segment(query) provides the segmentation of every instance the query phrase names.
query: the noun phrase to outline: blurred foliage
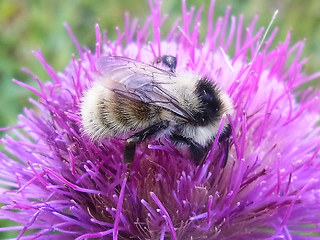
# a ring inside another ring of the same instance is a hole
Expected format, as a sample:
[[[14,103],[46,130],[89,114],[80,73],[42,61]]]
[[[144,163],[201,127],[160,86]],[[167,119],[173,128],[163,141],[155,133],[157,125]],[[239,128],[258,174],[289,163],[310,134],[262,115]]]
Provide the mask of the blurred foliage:
[[[149,14],[149,9],[147,1],[105,0],[88,1],[84,0],[57,0],[53,1],[39,0],[22,1],[18,0],[0,0],[0,25],[1,29],[0,44],[0,127],[16,124],[17,114],[21,113],[23,107],[29,107],[28,97],[34,97],[31,93],[13,83],[10,79],[14,78],[33,86],[37,86],[29,76],[20,71],[22,67],[28,68],[43,81],[47,81],[48,77],[41,65],[32,54],[31,51],[40,47],[48,63],[57,71],[62,71],[71,58],[72,53],[77,53],[74,46],[63,26],[67,22],[81,44],[93,49],[95,42],[94,24],[99,23],[101,29],[107,30],[109,39],[115,39],[114,27],[118,26],[123,30],[124,13],[128,11],[132,17],[138,17],[142,24]],[[257,26],[268,26],[275,10],[279,8],[279,13],[273,25],[281,28],[274,42],[283,41],[288,31],[292,31],[292,43],[307,38],[306,45],[303,56],[310,58],[304,69],[308,74],[319,70],[320,54],[320,1],[316,0],[303,1],[299,0],[271,0],[267,1],[261,0],[216,0],[215,19],[225,13],[226,5],[232,5],[232,15],[244,14],[245,25],[249,23],[257,12],[260,16]],[[168,29],[173,21],[181,15],[181,1],[164,1],[162,11],[169,14],[164,27]],[[203,19],[206,18],[210,0],[190,1],[186,5],[204,6]],[[206,21],[201,27],[204,35]]]

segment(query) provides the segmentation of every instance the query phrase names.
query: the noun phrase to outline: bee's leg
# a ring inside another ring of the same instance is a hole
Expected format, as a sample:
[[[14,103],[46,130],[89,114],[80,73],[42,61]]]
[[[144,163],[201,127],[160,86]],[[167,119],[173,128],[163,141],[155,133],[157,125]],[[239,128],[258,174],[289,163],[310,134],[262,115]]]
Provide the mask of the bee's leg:
[[[219,138],[219,142],[222,142],[226,140],[230,137],[232,131],[231,126],[229,123],[224,129],[220,135]]]
[[[220,134],[219,139],[218,138],[220,144],[224,149],[224,159],[223,163],[221,167],[224,168],[226,166],[228,158],[229,150],[230,141],[230,137],[232,132],[231,126],[229,123],[224,129],[222,133]]]
[[[212,144],[209,144],[206,146],[205,147],[200,145],[200,144],[189,138],[187,138],[183,136],[174,134],[170,138],[173,143],[178,144],[176,143],[181,143],[189,145],[189,150],[191,157],[195,163],[197,165],[201,164],[207,155],[210,149]]]
[[[223,146],[224,148],[224,153],[223,151],[224,155],[225,153],[223,163],[221,167],[224,168],[226,166],[228,158],[229,153],[229,149],[230,141],[229,139],[225,139],[223,143],[221,144],[225,144]]]
[[[136,148],[136,145],[155,134],[162,130],[166,129],[169,125],[169,121],[161,121],[144,129],[139,132],[136,133],[127,139],[125,143],[124,159],[125,163],[129,163],[133,162]]]
[[[130,142],[128,144],[127,140],[125,144],[124,157],[124,162],[127,163],[132,163],[134,158],[136,147],[136,143]]]
[[[202,164],[206,157],[207,157],[208,153],[212,146],[212,144],[208,144],[208,145],[204,147],[197,143],[193,141],[191,145],[190,146],[190,153],[192,158],[196,165],[198,165]]]

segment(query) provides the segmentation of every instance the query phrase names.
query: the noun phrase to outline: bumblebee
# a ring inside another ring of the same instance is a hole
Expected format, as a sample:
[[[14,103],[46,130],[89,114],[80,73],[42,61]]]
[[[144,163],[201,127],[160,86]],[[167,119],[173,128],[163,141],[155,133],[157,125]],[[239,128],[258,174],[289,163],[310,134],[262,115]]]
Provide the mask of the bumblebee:
[[[104,56],[97,60],[96,67],[100,75],[93,85],[85,94],[81,105],[82,123],[84,131],[93,141],[100,141],[106,138],[125,138],[125,146],[124,159],[128,164],[134,160],[136,145],[149,139],[160,137],[166,134],[175,145],[185,147],[189,155],[197,165],[201,163],[208,153],[217,134],[222,116],[232,115],[234,111],[232,102],[229,96],[225,93],[211,80],[206,77],[202,77],[192,72],[175,73],[176,63],[176,58],[167,54],[160,59],[170,70],[169,71],[132,59],[120,56]],[[227,117],[223,126],[223,130],[218,139],[220,143],[227,141],[231,133],[231,128]]]

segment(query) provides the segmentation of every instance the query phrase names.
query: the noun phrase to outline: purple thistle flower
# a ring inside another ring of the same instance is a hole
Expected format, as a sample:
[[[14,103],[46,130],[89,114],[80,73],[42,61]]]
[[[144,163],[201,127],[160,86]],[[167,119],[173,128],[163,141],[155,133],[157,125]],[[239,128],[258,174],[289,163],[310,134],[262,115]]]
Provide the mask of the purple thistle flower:
[[[230,17],[230,9],[213,24],[214,0],[210,5],[206,38],[202,42],[199,38],[202,9],[187,9],[185,1],[182,1],[182,17],[172,27],[167,36],[161,36],[161,27],[164,20],[160,11],[162,3],[149,1],[151,15],[140,29],[126,14],[124,33],[118,31],[118,40],[110,41],[104,33],[101,37],[99,26],[96,26],[96,48],[94,53],[80,46],[70,29],[66,26],[78,50],[80,59],[74,57],[64,72],[55,72],[46,61],[39,50],[34,53],[52,79],[44,84],[30,71],[24,70],[40,84],[37,90],[14,79],[15,82],[33,92],[39,97],[39,101],[31,100],[35,110],[25,109],[16,127],[9,128],[12,135],[0,140],[5,146],[7,153],[0,153],[0,201],[3,205],[0,211],[1,218],[13,220],[19,225],[0,229],[5,231],[20,230],[17,239],[179,239],[314,239],[319,237],[320,225],[320,196],[319,115],[319,97],[312,89],[300,90],[300,85],[319,77],[320,73],[307,76],[300,71],[307,59],[300,59],[304,41],[290,45],[290,34],[274,49],[269,49],[278,29],[273,30],[260,49],[260,42],[265,29],[256,29],[256,17],[248,28],[243,28],[242,17]],[[232,142],[226,167],[219,167],[221,152],[216,140],[204,165],[197,167],[189,159],[185,159],[168,140],[154,141],[137,149],[135,160],[131,167],[130,182],[126,177],[127,168],[123,161],[123,140],[106,139],[101,143],[92,143],[82,131],[79,107],[83,94],[91,85],[97,74],[94,62],[103,55],[127,56],[151,64],[155,58],[165,54],[177,56],[178,60],[177,70],[191,70],[210,77],[222,87],[232,98],[236,114],[228,117],[232,128]]]

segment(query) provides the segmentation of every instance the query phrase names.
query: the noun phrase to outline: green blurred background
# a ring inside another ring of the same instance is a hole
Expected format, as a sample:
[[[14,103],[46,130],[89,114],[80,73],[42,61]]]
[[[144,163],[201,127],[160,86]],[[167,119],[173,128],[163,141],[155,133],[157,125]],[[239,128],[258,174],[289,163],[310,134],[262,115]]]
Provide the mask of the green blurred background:
[[[18,86],[11,81],[14,78],[32,85],[36,86],[29,76],[20,71],[22,67],[28,68],[43,81],[47,81],[48,77],[38,61],[30,52],[40,47],[48,63],[57,71],[62,71],[71,58],[72,53],[77,53],[62,23],[68,23],[81,44],[94,49],[95,39],[94,24],[99,23],[101,29],[107,30],[109,38],[115,39],[114,27],[118,26],[123,30],[123,16],[126,11],[130,12],[132,17],[138,17],[142,24],[149,14],[147,0],[132,1],[118,0],[98,0],[94,1],[78,0],[57,0],[53,1],[39,0],[22,1],[18,0],[0,0],[0,27],[1,31],[0,40],[0,127],[16,124],[17,116],[24,106],[30,106],[27,99],[35,96],[23,88]],[[272,27],[281,27],[275,42],[283,41],[288,31],[292,30],[292,42],[307,39],[303,56],[310,58],[304,69],[305,72],[310,73],[320,70],[320,0],[303,1],[299,0],[216,0],[215,19],[224,13],[227,5],[232,5],[232,15],[244,14],[245,24],[249,23],[257,12],[260,16],[257,26],[268,26],[275,10],[279,8],[279,13]],[[181,4],[179,0],[173,1],[168,0],[163,3],[163,13],[170,13],[165,25],[164,32],[169,28],[172,21],[181,15]],[[210,1],[190,1],[186,4],[196,6],[205,5],[203,19],[205,19]],[[203,20],[202,30],[207,29]],[[0,227],[4,226],[5,222],[0,222]],[[6,237],[0,233],[0,239]],[[318,85],[316,80],[314,86]],[[1,131],[0,136],[4,136]]]

